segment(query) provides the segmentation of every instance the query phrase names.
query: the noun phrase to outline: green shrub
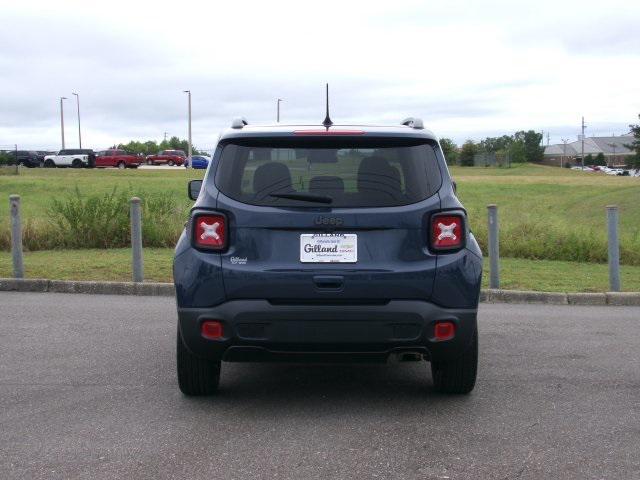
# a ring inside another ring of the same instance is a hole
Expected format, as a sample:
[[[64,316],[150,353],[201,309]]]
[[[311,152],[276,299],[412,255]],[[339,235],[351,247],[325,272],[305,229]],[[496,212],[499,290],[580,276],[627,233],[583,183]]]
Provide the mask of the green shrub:
[[[19,173],[15,165],[16,164],[15,159],[15,154],[11,152],[0,151],[0,175],[15,175]]]
[[[476,144],[471,140],[467,140],[463,145],[460,150],[458,158],[461,166],[474,166],[474,157],[478,152],[478,148]]]
[[[33,242],[26,242],[30,249],[52,248],[51,244],[58,248],[112,248],[130,246],[130,199],[133,195],[128,191],[119,191],[115,189],[105,195],[84,195],[76,188],[74,194],[63,200],[54,199],[48,210],[50,225],[44,228],[49,235],[46,240],[39,237]],[[187,205],[179,205],[173,194],[158,193],[160,194],[138,194],[142,199],[142,225],[143,245],[151,247],[165,247],[174,246],[180,234],[187,212]]]
[[[527,217],[516,223],[500,224],[500,257],[507,257],[541,260],[561,260],[570,261],[604,263],[608,261],[607,252],[607,239],[604,233],[594,231],[588,227],[573,226],[570,230],[564,225],[554,222]],[[620,251],[621,263],[629,265],[640,265],[640,232],[636,231],[622,237]],[[480,223],[473,226],[473,232],[485,255],[488,251],[488,234],[486,224]]]
[[[0,151],[0,166],[2,166],[9,165],[11,162],[11,157],[9,153],[2,151]]]

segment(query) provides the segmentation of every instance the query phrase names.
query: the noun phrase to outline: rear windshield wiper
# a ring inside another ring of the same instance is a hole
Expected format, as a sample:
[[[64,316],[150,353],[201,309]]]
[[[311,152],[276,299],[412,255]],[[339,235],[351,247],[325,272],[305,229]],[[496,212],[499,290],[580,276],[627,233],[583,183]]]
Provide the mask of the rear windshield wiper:
[[[318,203],[324,203],[328,204],[332,203],[333,199],[331,197],[318,195],[309,194],[301,193],[283,193],[281,194],[276,193],[268,195],[271,197],[287,199],[296,200],[306,201]]]

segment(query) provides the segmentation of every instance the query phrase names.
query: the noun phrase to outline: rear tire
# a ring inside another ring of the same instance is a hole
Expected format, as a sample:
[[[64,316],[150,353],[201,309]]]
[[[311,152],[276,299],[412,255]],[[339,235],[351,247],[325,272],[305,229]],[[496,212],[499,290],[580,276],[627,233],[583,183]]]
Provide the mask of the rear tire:
[[[148,160],[147,159],[146,164],[151,166],[155,164],[154,163],[152,160]]]
[[[199,358],[192,354],[184,344],[178,328],[177,337],[177,374],[179,387],[183,394],[190,396],[196,396],[211,395],[217,391],[219,382],[221,362],[210,361]]]
[[[174,166],[174,164],[175,164],[173,160],[169,160],[168,163],[169,166]]]
[[[71,164],[72,168],[82,168],[83,166],[83,164],[81,160],[79,159],[74,159]]]
[[[125,169],[125,165],[126,166],[124,162],[120,162],[117,164],[117,168],[122,170]]]
[[[478,353],[478,336],[477,329],[473,336],[471,344],[463,354],[463,355],[453,361],[445,362],[431,362],[432,375],[435,389],[439,392],[453,394],[467,394],[471,392],[475,385],[477,373]]]
[[[44,163],[44,167],[47,168],[55,168],[56,165],[55,164],[53,160],[49,159],[47,159]]]

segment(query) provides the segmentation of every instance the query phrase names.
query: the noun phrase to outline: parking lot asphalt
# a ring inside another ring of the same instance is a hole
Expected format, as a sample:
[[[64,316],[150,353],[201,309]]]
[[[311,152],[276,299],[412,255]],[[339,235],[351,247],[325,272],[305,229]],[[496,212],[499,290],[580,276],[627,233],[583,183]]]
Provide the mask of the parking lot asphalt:
[[[389,363],[385,365],[291,365],[223,364],[220,394],[210,398],[188,399],[179,392],[174,371],[176,306],[172,298],[0,292],[0,478],[114,478],[301,479],[358,478],[409,479],[505,478],[620,479],[640,478],[640,308],[521,305],[480,305],[480,367],[477,387],[470,396],[450,396],[434,393],[427,363]]]

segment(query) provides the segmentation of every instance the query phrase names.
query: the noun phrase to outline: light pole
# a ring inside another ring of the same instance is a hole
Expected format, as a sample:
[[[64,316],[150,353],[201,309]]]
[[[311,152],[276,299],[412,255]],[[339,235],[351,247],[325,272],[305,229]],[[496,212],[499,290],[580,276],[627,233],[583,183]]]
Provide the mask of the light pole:
[[[61,130],[61,148],[65,150],[64,124],[63,103],[63,100],[67,99],[67,97],[60,97],[60,110]]]
[[[569,139],[561,139],[563,143],[563,154],[561,158],[561,167],[562,169],[564,165],[563,164],[564,159],[566,156],[566,148],[568,140]]]
[[[78,126],[79,146],[80,150],[82,148],[81,137],[81,126],[80,113],[79,98],[79,94],[75,92],[71,93],[76,97],[77,103],[77,110]]]
[[[192,154],[192,134],[191,111],[191,94],[190,90],[186,90],[182,92],[189,94],[188,95],[188,157],[190,163]],[[190,165],[187,166],[190,167]]]
[[[586,126],[584,122],[584,117],[582,117],[581,136],[581,162],[582,170],[584,170],[584,133]]]
[[[277,101],[277,123],[281,122],[280,121],[280,104],[283,100],[280,98],[278,98]]]

